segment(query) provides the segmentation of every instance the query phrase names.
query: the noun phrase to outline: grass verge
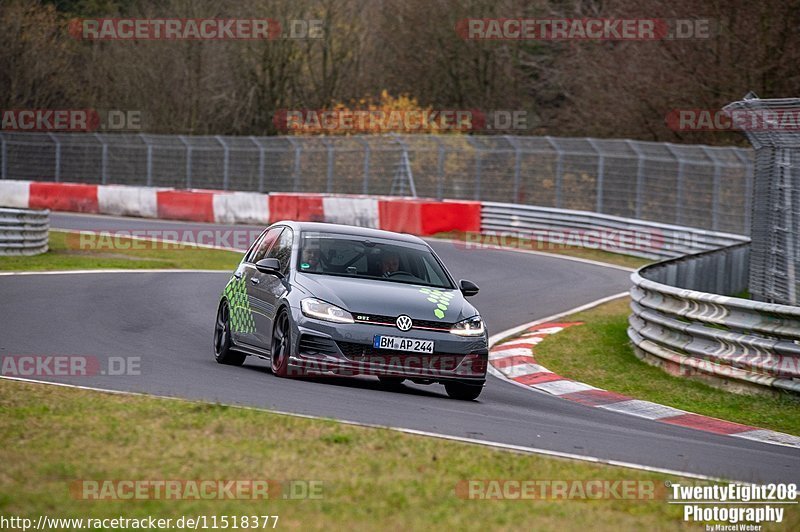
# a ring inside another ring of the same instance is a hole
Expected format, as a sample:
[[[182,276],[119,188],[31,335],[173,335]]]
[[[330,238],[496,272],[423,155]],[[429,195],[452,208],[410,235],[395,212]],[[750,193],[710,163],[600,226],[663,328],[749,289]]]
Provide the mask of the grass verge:
[[[0,257],[0,270],[9,271],[79,270],[88,269],[203,269],[232,271],[242,257],[240,253],[229,251],[194,247],[187,245],[154,244],[150,242],[117,237],[106,246],[101,244],[94,249],[81,249],[75,233],[51,231],[49,237],[49,252],[34,256],[18,256]]]
[[[623,298],[565,318],[564,321],[583,321],[584,325],[569,328],[555,335],[550,336],[536,346],[536,361],[556,373],[597,387],[689,411],[740,423],[800,435],[800,402],[790,397],[760,397],[755,399],[751,396],[730,393],[693,380],[672,376],[660,369],[644,363],[635,356],[626,333],[630,299]]]
[[[673,529],[682,523],[681,508],[661,500],[585,500],[555,501],[465,500],[455,495],[457,482],[472,479],[544,479],[652,482],[658,494],[665,480],[678,481],[675,477],[614,467],[492,450],[484,447],[376,429],[342,425],[332,421],[304,419],[248,409],[135,396],[127,396],[0,380],[0,509],[1,515],[76,517],[179,517],[183,515],[280,515],[278,528],[418,530],[440,528],[471,530],[535,528],[539,530],[588,529]],[[166,500],[86,501],[69,494],[69,485],[76,480],[238,479],[321,480],[323,498],[294,500]],[[797,510],[788,517],[798,524]]]

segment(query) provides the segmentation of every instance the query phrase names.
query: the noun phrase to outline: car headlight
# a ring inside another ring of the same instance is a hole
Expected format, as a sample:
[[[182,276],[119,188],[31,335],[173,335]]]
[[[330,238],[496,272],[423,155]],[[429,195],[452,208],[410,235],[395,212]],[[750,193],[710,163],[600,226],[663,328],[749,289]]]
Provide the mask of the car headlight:
[[[484,334],[485,330],[484,325],[480,316],[474,316],[474,317],[463,320],[453,325],[450,331],[453,334],[464,336],[480,336]]]
[[[353,317],[348,311],[336,306],[314,298],[306,298],[301,301],[301,310],[305,316],[327,321],[339,323],[354,323]]]

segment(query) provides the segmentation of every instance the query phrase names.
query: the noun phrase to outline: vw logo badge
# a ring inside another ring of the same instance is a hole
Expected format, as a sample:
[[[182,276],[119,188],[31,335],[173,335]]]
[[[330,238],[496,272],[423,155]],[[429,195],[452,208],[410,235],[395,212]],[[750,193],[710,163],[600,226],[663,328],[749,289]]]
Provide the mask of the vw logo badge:
[[[396,325],[399,330],[403,331],[407,331],[411,329],[413,323],[410,317],[406,315],[400,315],[396,320]]]

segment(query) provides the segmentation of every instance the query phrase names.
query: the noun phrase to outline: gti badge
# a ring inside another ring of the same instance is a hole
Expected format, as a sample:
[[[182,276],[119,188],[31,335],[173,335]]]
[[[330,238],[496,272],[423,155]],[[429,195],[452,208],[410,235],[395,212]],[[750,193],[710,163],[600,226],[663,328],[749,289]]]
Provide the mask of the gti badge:
[[[411,329],[413,324],[411,318],[406,315],[400,315],[396,320],[396,325],[399,330],[403,331],[407,331]]]

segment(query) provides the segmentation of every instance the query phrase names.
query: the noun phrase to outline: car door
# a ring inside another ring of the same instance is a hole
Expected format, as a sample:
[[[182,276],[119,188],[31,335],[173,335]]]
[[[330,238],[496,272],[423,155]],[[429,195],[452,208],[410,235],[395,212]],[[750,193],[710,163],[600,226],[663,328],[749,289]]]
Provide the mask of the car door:
[[[281,298],[287,290],[287,282],[290,266],[294,236],[291,228],[285,227],[274,244],[267,253],[266,258],[275,258],[279,260],[283,277],[273,274],[267,274],[256,271],[248,284],[248,289],[252,296],[255,312],[254,311],[255,327],[255,335],[256,347],[270,351],[271,345],[272,325],[276,315],[279,302]]]
[[[233,288],[229,297],[232,315],[232,334],[236,342],[257,346],[256,335],[256,325],[259,308],[258,302],[254,298],[251,287],[254,274],[258,273],[254,266],[257,261],[265,257],[283,230],[283,227],[275,227],[269,229],[261,236],[259,241],[250,249],[239,267],[234,274]]]

